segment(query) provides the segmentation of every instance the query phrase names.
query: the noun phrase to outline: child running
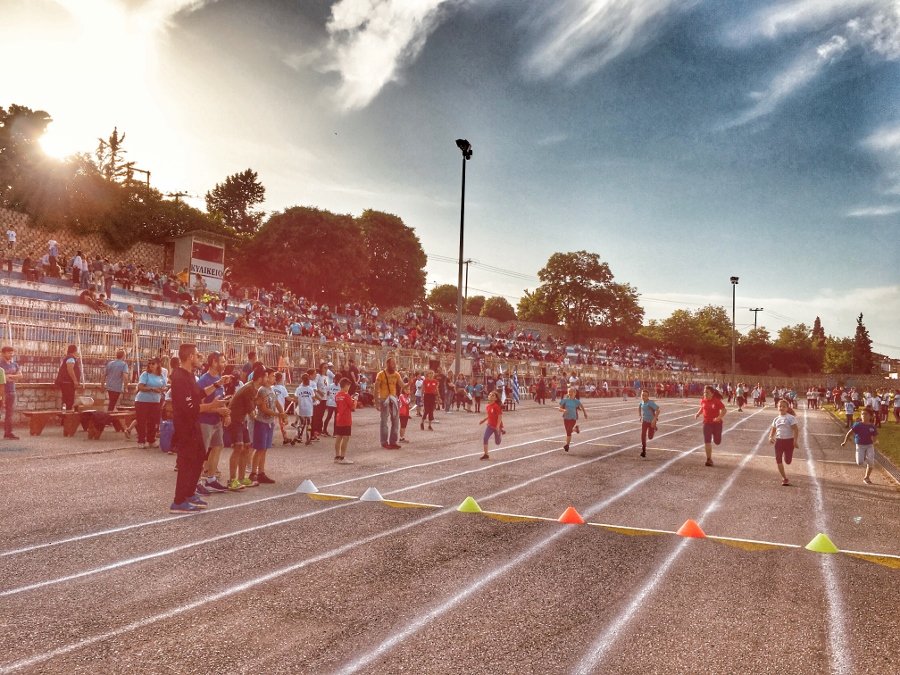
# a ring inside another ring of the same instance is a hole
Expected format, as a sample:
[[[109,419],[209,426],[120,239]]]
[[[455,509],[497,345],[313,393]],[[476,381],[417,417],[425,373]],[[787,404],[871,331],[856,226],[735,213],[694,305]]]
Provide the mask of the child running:
[[[339,381],[340,390],[335,396],[336,408],[334,432],[335,442],[335,462],[343,465],[353,464],[352,460],[346,458],[347,448],[351,434],[352,420],[352,414],[357,405],[358,394],[350,395],[351,380],[345,377]]]
[[[860,466],[865,465],[865,471],[863,482],[867,484],[872,484],[870,477],[875,460],[875,447],[877,443],[878,428],[874,425],[872,412],[865,408],[861,414],[861,420],[855,423],[847,432],[841,446],[845,446],[851,434],[853,434],[856,447],[856,463]]]
[[[641,399],[639,406],[639,418],[641,421],[641,450],[640,457],[646,457],[646,445],[648,438],[652,440],[656,431],[660,408],[655,402],[650,400],[650,393],[643,388],[640,393]]]
[[[493,434],[496,446],[501,443],[501,436],[505,431],[502,420],[502,407],[500,403],[500,394],[496,391],[492,391],[488,397],[488,403],[485,409],[486,417],[478,423],[488,422],[483,437],[483,454],[480,459],[485,460],[490,459],[489,454],[489,440]]]
[[[559,409],[563,414],[563,419],[566,436],[566,442],[563,447],[564,451],[568,452],[570,448],[571,437],[574,429],[577,434],[580,432],[577,425],[579,409],[587,420],[587,414],[581,402],[576,396],[576,391],[575,387],[568,387],[566,397],[560,399],[559,404]]]
[[[723,419],[726,414],[726,409],[721,399],[721,395],[712,385],[706,385],[699,409],[694,418],[703,416],[703,433],[706,458],[705,465],[709,467],[714,466],[712,458],[712,444],[720,445],[722,437]]]
[[[770,429],[769,442],[775,446],[775,458],[777,466],[782,478],[782,486],[789,486],[790,482],[785,473],[784,464],[791,464],[794,450],[798,447],[798,439],[799,429],[797,420],[787,401],[783,399],[778,404],[779,415],[774,419]]]

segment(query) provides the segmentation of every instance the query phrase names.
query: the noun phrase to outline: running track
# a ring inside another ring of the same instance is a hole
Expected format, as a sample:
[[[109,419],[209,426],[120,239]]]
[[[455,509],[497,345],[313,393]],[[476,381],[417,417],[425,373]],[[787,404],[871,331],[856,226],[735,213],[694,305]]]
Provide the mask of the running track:
[[[172,518],[166,510],[174,483],[171,457],[109,441],[97,446],[52,436],[3,446],[0,458],[6,477],[0,569],[0,672],[69,673],[105,672],[370,673],[652,673],[882,673],[897,672],[900,559],[817,554],[801,548],[821,531],[844,550],[900,555],[900,492],[881,471],[874,474],[876,486],[864,486],[849,449],[839,449],[840,429],[821,412],[800,413],[804,441],[789,470],[794,486],[782,488],[765,435],[775,410],[729,412],[715,467],[705,467],[694,401],[665,400],[658,435],[641,461],[636,402],[587,401],[589,416],[568,454],[560,451],[562,426],[556,410],[526,403],[504,417],[509,432],[489,463],[480,461],[480,431],[475,414],[442,415],[434,433],[411,428],[412,443],[396,453],[378,448],[376,414],[369,409],[356,414],[349,455],[356,465],[334,466],[328,440],[309,448],[274,448],[268,463],[276,485],[213,497],[209,512]],[[498,519],[455,511],[468,495],[488,511],[555,519],[572,505],[589,521],[637,530]],[[324,493],[358,498],[369,486],[410,507],[296,495],[294,488],[307,477]],[[690,517],[709,534],[789,545],[782,547],[671,535]]]

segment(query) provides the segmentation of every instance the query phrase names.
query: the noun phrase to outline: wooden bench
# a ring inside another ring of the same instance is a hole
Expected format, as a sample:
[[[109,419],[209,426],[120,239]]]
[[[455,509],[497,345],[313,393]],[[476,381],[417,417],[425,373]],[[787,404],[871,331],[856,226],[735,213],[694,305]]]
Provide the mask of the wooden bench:
[[[39,436],[42,432],[49,421],[62,417],[64,422],[64,432],[65,430],[65,416],[69,411],[53,410],[41,410],[37,411],[23,411],[23,415],[29,419],[29,431],[31,436]],[[74,412],[69,414],[74,415]]]

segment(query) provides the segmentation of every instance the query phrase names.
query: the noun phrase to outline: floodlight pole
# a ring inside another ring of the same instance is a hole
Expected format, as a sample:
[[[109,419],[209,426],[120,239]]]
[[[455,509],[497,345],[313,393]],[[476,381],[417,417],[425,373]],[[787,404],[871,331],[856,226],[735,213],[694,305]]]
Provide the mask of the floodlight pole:
[[[466,139],[457,139],[456,144],[462,153],[462,178],[460,220],[457,297],[457,319],[455,369],[455,377],[458,377],[461,368],[462,350],[462,320],[463,298],[463,263],[464,241],[464,216],[466,163],[472,156],[471,144]]]
[[[739,277],[733,275],[730,279],[733,288],[732,319],[731,350],[731,386],[736,386],[736,378],[735,373],[736,369],[735,364],[735,328],[736,292],[736,287],[739,281]]]

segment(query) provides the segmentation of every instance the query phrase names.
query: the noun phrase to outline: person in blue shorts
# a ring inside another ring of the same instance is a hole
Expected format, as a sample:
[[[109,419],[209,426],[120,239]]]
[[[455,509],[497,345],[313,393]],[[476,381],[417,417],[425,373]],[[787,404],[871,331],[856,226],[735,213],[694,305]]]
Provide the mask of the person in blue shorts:
[[[654,401],[650,400],[650,393],[643,388],[640,393],[641,399],[639,406],[639,418],[641,421],[641,450],[640,457],[646,457],[646,445],[648,438],[652,440],[656,431],[660,408]]]
[[[856,463],[861,466],[865,464],[865,471],[863,482],[867,484],[873,484],[870,476],[875,460],[875,448],[877,444],[878,429],[873,422],[873,413],[868,409],[863,409],[861,416],[861,420],[855,423],[847,432],[841,446],[845,446],[851,434],[853,434],[856,446]]]
[[[577,433],[580,431],[577,424],[579,409],[587,420],[587,414],[581,402],[576,396],[576,389],[570,386],[567,391],[567,396],[560,399],[559,404],[559,409],[563,414],[563,419],[566,436],[566,442],[562,449],[568,453],[573,430]]]

